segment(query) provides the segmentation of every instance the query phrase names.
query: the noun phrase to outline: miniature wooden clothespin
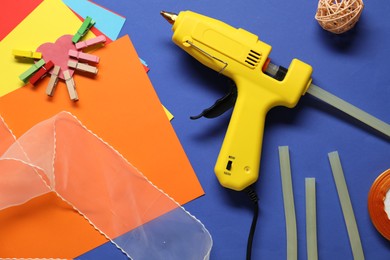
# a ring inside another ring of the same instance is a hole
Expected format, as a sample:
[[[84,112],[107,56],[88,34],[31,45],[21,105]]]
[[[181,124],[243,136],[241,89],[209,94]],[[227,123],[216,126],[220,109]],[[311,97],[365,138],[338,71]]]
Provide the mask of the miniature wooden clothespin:
[[[39,61],[34,64],[26,71],[19,76],[19,80],[20,79],[25,83],[27,83],[28,79],[37,71],[45,64],[45,61],[42,59],[39,60]]]
[[[12,53],[15,57],[16,58],[26,58],[37,59],[41,59],[42,57],[42,53],[38,52],[29,51],[19,50],[15,50],[15,48],[12,52]]]
[[[71,75],[70,74],[69,70],[65,70],[63,73],[65,82],[67,87],[68,92],[71,100],[74,101],[78,101],[78,96],[76,90],[75,84],[73,79]]]
[[[88,72],[96,75],[98,73],[98,69],[96,67],[88,65],[88,64],[81,63],[77,61],[73,60],[69,60],[68,63],[68,67],[78,70]]]
[[[53,71],[52,69],[50,80],[46,89],[46,94],[49,96],[53,96],[55,89],[56,86],[58,82],[59,74],[60,70],[60,66],[56,66],[58,65],[54,66]]]
[[[69,50],[68,54],[69,54],[70,57],[77,59],[81,61],[87,61],[95,63],[99,63],[100,58],[98,56],[81,52],[79,52],[75,50]]]
[[[87,16],[79,29],[73,37],[72,40],[73,43],[75,43],[79,42],[81,38],[85,35],[96,22],[94,20],[93,21],[91,17]]]
[[[100,36],[80,42],[76,43],[75,45],[76,49],[80,50],[81,49],[94,45],[107,42],[106,41],[106,37],[104,35],[100,35]]]
[[[29,82],[33,85],[34,85],[41,79],[46,76],[49,71],[54,67],[54,63],[51,61],[49,61],[41,67],[30,79]]]

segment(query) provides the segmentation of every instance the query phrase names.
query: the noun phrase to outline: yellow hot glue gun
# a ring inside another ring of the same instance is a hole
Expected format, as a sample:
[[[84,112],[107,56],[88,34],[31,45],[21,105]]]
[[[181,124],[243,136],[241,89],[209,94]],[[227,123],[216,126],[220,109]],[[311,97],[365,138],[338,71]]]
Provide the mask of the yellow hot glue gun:
[[[308,92],[357,118],[362,121],[366,121],[368,114],[337,98],[311,83],[311,76],[312,70],[311,66],[297,59],[292,60],[288,70],[269,63],[268,57],[271,51],[271,46],[259,40],[257,36],[243,29],[237,29],[217,20],[189,11],[184,11],[177,14],[162,11],[162,16],[172,24],[173,35],[172,39],[182,49],[206,66],[232,79],[237,87],[237,93],[225,99],[235,99],[235,104],[229,125],[214,169],[217,177],[222,186],[239,191],[244,189],[258,180],[263,133],[266,115],[269,110],[276,106],[294,107],[302,95]],[[388,125],[380,121],[381,127],[385,127],[386,134],[390,135],[390,129]],[[345,106],[352,111],[347,112]]]

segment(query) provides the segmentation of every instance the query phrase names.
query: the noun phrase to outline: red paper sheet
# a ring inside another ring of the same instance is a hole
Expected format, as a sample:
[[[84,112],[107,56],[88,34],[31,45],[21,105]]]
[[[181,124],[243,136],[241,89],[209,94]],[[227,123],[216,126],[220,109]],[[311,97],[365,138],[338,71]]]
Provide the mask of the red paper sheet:
[[[41,0],[25,0],[21,1],[1,1],[0,6],[2,13],[0,17],[0,42],[6,36],[31,12],[43,1]]]

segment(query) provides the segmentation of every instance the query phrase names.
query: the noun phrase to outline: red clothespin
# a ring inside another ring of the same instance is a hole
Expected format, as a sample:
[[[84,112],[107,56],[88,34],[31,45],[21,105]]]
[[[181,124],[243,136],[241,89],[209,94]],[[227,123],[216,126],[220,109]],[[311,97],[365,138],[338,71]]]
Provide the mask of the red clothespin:
[[[99,59],[100,59],[98,56],[86,53],[75,51],[77,50],[69,50],[68,54],[69,54],[70,57],[77,59],[81,61],[88,62],[99,63]]]
[[[51,61],[49,61],[41,67],[30,79],[29,82],[33,85],[39,81],[41,79],[46,76],[49,71],[54,67],[54,63]]]
[[[100,35],[100,36],[80,42],[76,43],[75,46],[77,50],[78,50],[94,45],[104,43],[106,42],[106,37],[104,35]]]

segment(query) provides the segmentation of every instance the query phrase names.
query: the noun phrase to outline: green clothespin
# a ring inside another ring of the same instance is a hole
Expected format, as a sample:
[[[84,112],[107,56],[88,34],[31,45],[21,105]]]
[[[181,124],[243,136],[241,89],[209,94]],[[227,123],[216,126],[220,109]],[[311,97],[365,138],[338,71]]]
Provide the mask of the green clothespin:
[[[96,23],[91,17],[87,16],[79,29],[73,37],[72,40],[73,43],[75,43],[79,42],[82,37],[87,33],[92,26]]]
[[[26,71],[19,76],[20,79],[25,83],[27,83],[28,79],[37,71],[44,65],[45,65],[45,61],[42,59],[39,60],[39,61],[34,64]]]

